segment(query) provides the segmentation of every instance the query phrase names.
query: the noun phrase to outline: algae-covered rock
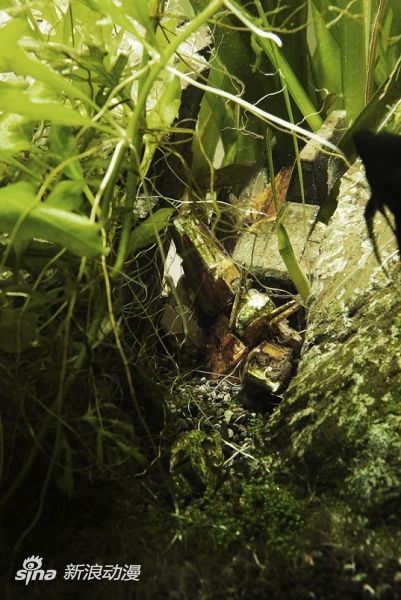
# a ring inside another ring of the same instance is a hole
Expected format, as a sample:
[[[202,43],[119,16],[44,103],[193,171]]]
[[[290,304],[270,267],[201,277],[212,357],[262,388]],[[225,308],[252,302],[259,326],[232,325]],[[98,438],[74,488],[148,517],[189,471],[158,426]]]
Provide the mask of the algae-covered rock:
[[[214,488],[217,484],[219,470],[223,463],[222,441],[219,434],[207,435],[203,432],[198,430],[192,430],[180,437],[175,443],[172,448],[170,462],[170,469],[178,496],[184,498],[189,498],[203,492],[207,489]]]
[[[343,178],[337,209],[328,227],[322,248],[310,304],[308,330],[297,375],[293,379],[281,405],[274,414],[268,426],[268,436],[277,453],[275,463],[276,472],[289,474],[324,494],[341,499],[357,514],[373,517],[389,517],[401,511],[401,304],[400,268],[394,236],[381,214],[375,217],[375,230],[386,271],[376,261],[362,215],[370,194],[359,160]]]

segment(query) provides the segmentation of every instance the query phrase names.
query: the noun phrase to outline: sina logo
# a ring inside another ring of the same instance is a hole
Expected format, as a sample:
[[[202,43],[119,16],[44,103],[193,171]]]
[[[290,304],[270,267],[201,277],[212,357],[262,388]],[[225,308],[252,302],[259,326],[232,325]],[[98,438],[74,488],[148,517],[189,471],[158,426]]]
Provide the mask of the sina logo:
[[[25,559],[23,563],[23,568],[17,571],[15,578],[15,580],[24,581],[26,586],[31,580],[53,580],[56,576],[57,573],[56,570],[45,570],[41,569],[42,563],[42,558],[38,556],[32,556]]]

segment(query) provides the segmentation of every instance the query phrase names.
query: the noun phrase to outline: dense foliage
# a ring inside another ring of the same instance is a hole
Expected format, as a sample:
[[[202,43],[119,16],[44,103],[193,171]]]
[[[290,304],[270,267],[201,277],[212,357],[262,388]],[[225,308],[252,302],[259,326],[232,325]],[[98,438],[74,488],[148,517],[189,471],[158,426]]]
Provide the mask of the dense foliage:
[[[190,204],[204,219],[218,219],[221,212],[215,189],[214,172],[217,167],[245,168],[260,160],[271,140],[277,167],[298,157],[300,140],[313,136],[331,109],[345,108],[350,126],[362,118],[376,125],[387,103],[399,95],[401,13],[395,0],[339,0],[335,6],[325,0],[276,2],[272,0],[232,1],[96,0],[1,2],[0,53],[0,251],[0,365],[2,373],[0,471],[5,491],[2,502],[7,504],[27,478],[38,458],[45,467],[35,521],[41,511],[43,498],[54,475],[61,490],[72,495],[76,473],[92,478],[114,473],[124,464],[140,472],[158,455],[157,433],[163,419],[162,398],[156,354],[168,355],[170,368],[177,368],[158,330],[159,300],[163,282],[169,219],[184,205]],[[186,85],[201,90],[200,112],[182,120],[182,90]],[[183,185],[179,196],[167,191],[162,168],[170,168],[172,156]],[[205,188],[197,180],[206,174],[209,192],[205,203]],[[182,143],[186,135],[193,142],[190,156]],[[223,148],[223,159],[215,163],[216,149]],[[254,501],[245,499],[250,514]]]

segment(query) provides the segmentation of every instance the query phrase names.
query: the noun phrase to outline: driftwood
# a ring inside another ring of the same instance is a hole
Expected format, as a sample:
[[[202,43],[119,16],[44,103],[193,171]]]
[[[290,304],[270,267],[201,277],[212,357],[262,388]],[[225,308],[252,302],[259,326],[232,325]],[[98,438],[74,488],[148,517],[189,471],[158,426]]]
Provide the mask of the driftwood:
[[[281,301],[276,305],[265,291],[250,288],[252,282],[244,277],[244,273],[256,277],[274,288],[295,291],[277,246],[276,224],[278,217],[284,222],[296,257],[309,273],[317,259],[319,244],[325,226],[317,220],[319,209],[316,200],[320,193],[322,202],[327,199],[327,190],[321,186],[322,170],[327,181],[328,156],[321,147],[314,144],[307,144],[301,154],[301,166],[305,176],[305,198],[313,200],[314,204],[287,200],[296,196],[298,170],[295,166],[283,169],[276,175],[275,185],[278,202],[273,202],[272,186],[267,182],[267,169],[261,168],[255,172],[233,203],[237,227],[240,232],[232,258],[205,224],[194,216],[184,212],[174,221],[173,236],[178,252],[182,259],[187,283],[196,299],[194,307],[213,320],[209,331],[206,364],[212,377],[223,375],[240,376],[248,390],[259,388],[273,394],[281,394],[287,385],[302,344],[302,335],[293,328],[288,320],[299,310],[299,304],[293,301],[283,306]],[[326,139],[336,142],[344,117],[343,113],[334,113],[319,133]]]

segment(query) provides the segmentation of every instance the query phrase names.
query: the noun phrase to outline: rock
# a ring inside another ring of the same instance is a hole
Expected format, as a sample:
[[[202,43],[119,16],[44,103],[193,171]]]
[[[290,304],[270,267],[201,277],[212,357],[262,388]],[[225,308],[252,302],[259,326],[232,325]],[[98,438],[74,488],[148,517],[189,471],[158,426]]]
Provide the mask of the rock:
[[[376,215],[374,224],[381,256],[386,263],[387,276],[373,254],[363,215],[370,192],[359,160],[346,173],[341,183],[338,207],[327,227],[316,268],[309,305],[308,325],[297,373],[291,382],[280,405],[274,411],[266,427],[265,436],[270,453],[268,466],[279,480],[299,487],[300,493],[317,498],[331,516],[331,530],[326,537],[355,555],[374,557],[376,563],[393,561],[401,541],[400,521],[401,513],[401,420],[400,401],[401,377],[401,267],[396,253],[397,245],[393,233],[381,215]],[[396,575],[392,586],[400,585],[401,579]],[[380,597],[375,583],[371,585],[376,597]],[[364,597],[373,597],[371,591],[366,588]],[[359,584],[371,584],[367,576]]]
[[[326,203],[330,192],[329,185],[330,180],[329,171],[329,164],[333,159],[325,147],[314,140],[309,140],[301,151],[300,156],[305,201],[311,204],[315,204],[320,206]],[[323,125],[316,133],[331,143],[337,144],[343,134],[346,123],[346,116],[344,111],[332,111]],[[302,202],[301,185],[300,187],[297,164],[295,162],[288,190],[287,200]],[[342,163],[341,159],[339,156],[336,161]]]
[[[240,236],[233,253],[234,262],[241,264],[251,273],[272,285],[281,288],[283,284],[292,287],[291,278],[278,250],[276,227],[275,222],[264,221],[254,224],[251,229],[247,230]],[[301,264],[304,269],[308,272],[312,266],[311,258],[308,254],[307,241],[314,228],[319,207],[313,205],[285,202],[286,211],[282,220],[289,236],[296,258]],[[306,227],[299,227],[300,223],[305,223]]]

